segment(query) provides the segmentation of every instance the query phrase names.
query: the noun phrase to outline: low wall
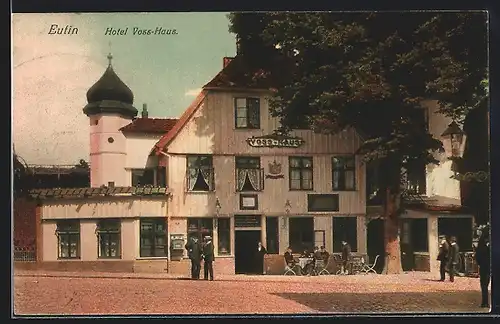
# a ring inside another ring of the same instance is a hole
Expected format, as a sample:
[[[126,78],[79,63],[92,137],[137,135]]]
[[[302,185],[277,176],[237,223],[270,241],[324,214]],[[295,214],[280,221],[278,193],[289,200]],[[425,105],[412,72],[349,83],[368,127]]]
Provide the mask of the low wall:
[[[84,271],[111,272],[134,272],[134,261],[46,261],[42,262],[14,262],[14,270],[34,270],[57,271],[67,271],[71,272]]]
[[[191,263],[189,259],[183,259],[179,261],[171,261],[163,260],[138,260],[132,261],[118,260],[114,261],[110,260],[102,261],[55,261],[33,262],[14,262],[14,270],[33,270],[56,271],[64,271],[73,272],[84,271],[107,272],[125,272],[148,273],[166,273],[184,275],[190,275]],[[217,258],[213,264],[214,270],[214,276],[221,274],[235,274],[234,265],[234,258],[226,258]],[[202,264],[201,274],[203,277],[203,262]]]

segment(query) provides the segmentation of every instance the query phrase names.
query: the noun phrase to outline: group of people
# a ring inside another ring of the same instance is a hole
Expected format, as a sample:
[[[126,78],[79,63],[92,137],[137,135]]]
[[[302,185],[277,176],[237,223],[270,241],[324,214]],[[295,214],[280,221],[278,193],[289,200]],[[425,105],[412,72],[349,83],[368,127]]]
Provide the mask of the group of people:
[[[191,261],[191,279],[200,279],[201,263],[202,259],[204,262],[204,275],[203,279],[206,280],[214,280],[213,270],[214,254],[214,247],[211,236],[205,236],[202,244],[197,237],[192,237],[185,246],[188,253],[188,256]]]
[[[437,260],[440,261],[440,281],[445,281],[445,276],[447,271],[449,274],[450,282],[454,282],[454,278],[457,271],[457,267],[459,260],[459,247],[456,241],[456,237],[452,236],[449,238],[443,235],[444,236],[440,236],[440,245]]]
[[[489,307],[488,296],[488,287],[490,282],[491,270],[490,244],[489,233],[485,231],[481,235],[479,239],[478,245],[475,251],[475,256],[476,262],[479,268],[480,282],[482,296],[481,307]],[[454,278],[457,271],[457,266],[459,262],[459,247],[455,236],[451,236],[449,239],[445,236],[440,236],[440,244],[439,253],[437,258],[440,262],[440,281],[445,281],[446,272],[449,273],[450,282],[454,282]]]
[[[304,273],[311,276],[316,265],[316,261],[321,260],[325,263],[323,264],[326,265],[330,254],[326,250],[324,246],[322,246],[319,248],[316,246],[311,254],[310,250],[305,249],[300,256],[300,258],[310,258],[311,260],[305,264],[305,266],[299,270]],[[291,247],[288,247],[284,255],[286,265],[291,269],[296,269],[298,265],[296,261],[293,256]]]

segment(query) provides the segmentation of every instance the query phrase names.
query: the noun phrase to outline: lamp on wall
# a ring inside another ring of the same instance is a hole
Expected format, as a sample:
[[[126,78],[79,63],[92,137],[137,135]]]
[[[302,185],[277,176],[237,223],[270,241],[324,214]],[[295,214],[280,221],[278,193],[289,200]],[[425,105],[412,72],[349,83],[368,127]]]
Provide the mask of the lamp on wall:
[[[453,120],[448,126],[445,131],[441,134],[443,145],[445,152],[446,156],[451,159],[455,158],[459,158],[463,156],[465,145],[466,139],[466,135],[457,123]]]
[[[287,225],[287,219],[288,219],[290,214],[291,208],[290,200],[288,199],[287,198],[285,205],[285,211],[286,217],[283,217],[282,228],[285,229]]]
[[[218,197],[217,196],[215,205],[216,213],[215,223],[214,225],[216,229],[218,226],[218,219],[220,214],[221,206],[220,202]]]

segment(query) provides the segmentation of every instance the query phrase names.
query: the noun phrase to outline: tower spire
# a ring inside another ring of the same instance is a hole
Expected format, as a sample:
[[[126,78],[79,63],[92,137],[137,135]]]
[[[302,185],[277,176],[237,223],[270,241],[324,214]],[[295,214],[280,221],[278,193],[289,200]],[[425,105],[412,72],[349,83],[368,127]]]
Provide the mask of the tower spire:
[[[112,59],[113,57],[111,53],[111,40],[109,43],[109,55],[108,53],[107,58],[109,62],[109,66],[113,65],[112,64]]]

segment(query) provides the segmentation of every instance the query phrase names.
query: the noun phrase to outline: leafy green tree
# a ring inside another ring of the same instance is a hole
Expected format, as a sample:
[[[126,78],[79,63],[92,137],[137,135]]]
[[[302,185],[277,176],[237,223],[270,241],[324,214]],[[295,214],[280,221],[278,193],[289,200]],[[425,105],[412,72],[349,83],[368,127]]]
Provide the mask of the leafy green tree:
[[[442,113],[451,116],[460,123],[469,112],[476,108],[485,93],[480,81],[486,78],[486,17],[484,13],[431,13],[427,12],[389,13],[234,13],[229,15],[230,29],[239,38],[239,55],[251,68],[248,73],[260,68],[268,71],[267,78],[273,80],[274,94],[270,102],[273,114],[281,119],[283,133],[297,127],[309,126],[317,131],[334,133],[351,126],[362,132],[366,139],[359,151],[367,162],[377,162],[384,174],[380,179],[379,188],[383,188],[386,257],[384,273],[398,273],[402,271],[399,238],[399,216],[401,212],[401,191],[402,170],[410,170],[423,164],[437,163],[432,152],[442,149],[441,142],[428,133],[421,117],[421,102],[426,99],[438,99]]]

